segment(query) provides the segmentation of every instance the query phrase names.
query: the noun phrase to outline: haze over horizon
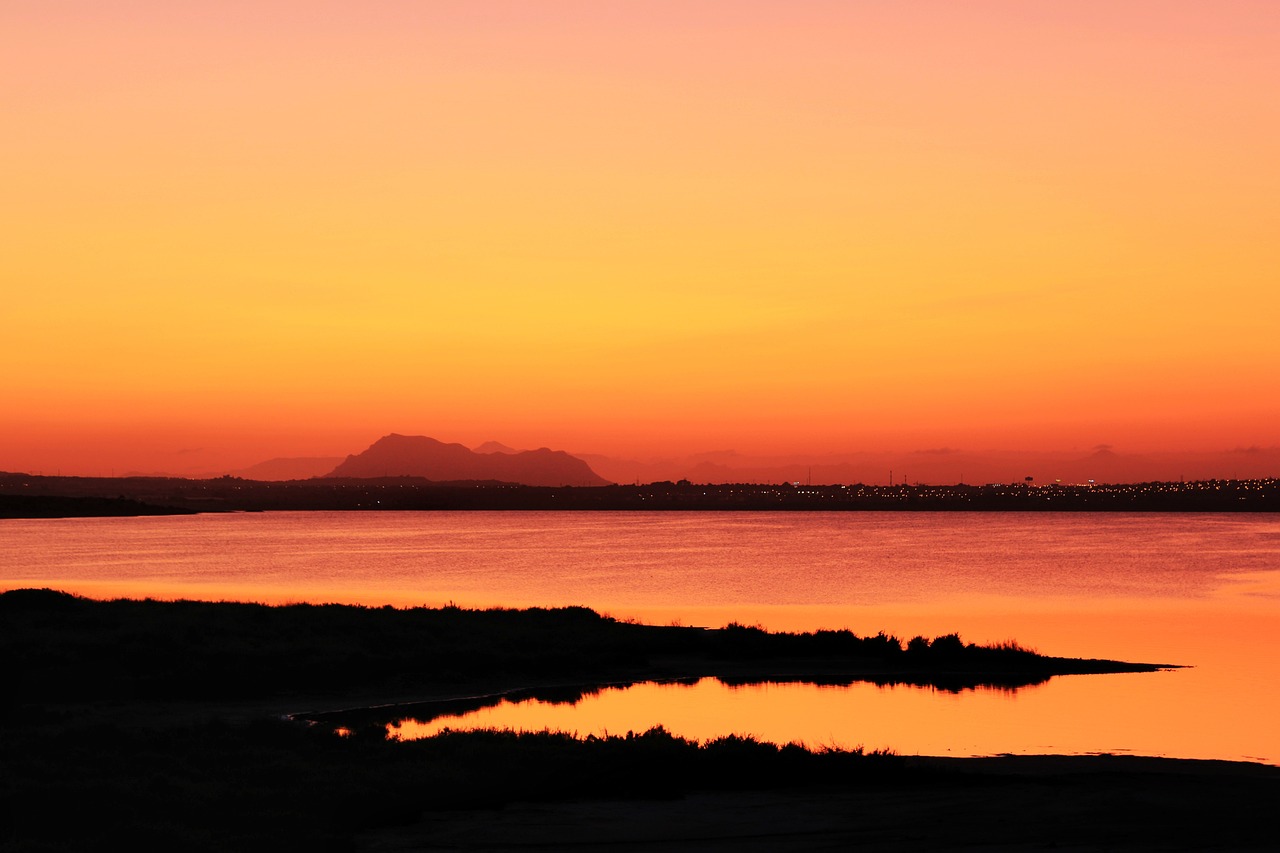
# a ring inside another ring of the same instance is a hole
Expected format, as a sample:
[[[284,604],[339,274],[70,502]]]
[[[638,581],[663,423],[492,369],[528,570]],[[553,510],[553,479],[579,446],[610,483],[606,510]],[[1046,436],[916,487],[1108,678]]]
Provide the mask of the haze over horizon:
[[[749,459],[920,458],[911,479],[947,480],[942,454],[1087,457],[1104,444],[1122,456],[1199,458],[1208,475],[1228,477],[1280,449],[1280,286],[1280,59],[1280,5],[1254,2],[914,2],[902,4],[701,0],[333,4],[68,0],[0,6],[0,87],[8,120],[0,144],[6,247],[1,255],[0,470],[92,475],[141,471],[193,474],[241,469],[275,457],[345,457],[391,431],[477,446],[486,441],[644,462],[732,450]]]
[[[328,477],[421,477],[431,480],[497,480],[547,485],[563,482],[578,486],[593,485],[589,471],[606,482],[625,484],[683,480],[706,484],[805,482],[820,484],[974,484],[1024,481],[1028,476],[1037,483],[1131,483],[1155,481],[1274,478],[1280,475],[1280,448],[1247,447],[1217,452],[1173,452],[1129,453],[1104,444],[1083,450],[1014,452],[993,450],[979,451],[945,447],[913,450],[822,454],[750,455],[731,450],[635,458],[541,448],[516,448],[493,439],[471,447],[459,442],[441,442],[429,436],[405,436],[393,433],[347,455],[274,457],[240,467],[208,467],[199,448],[182,455],[183,468],[155,469],[114,469],[109,472],[35,469],[24,472],[38,475],[213,478],[229,476],[268,481],[300,480]],[[464,472],[457,469],[458,459],[473,458],[479,463],[482,455],[556,457],[587,464],[582,473],[507,475],[481,468]],[[454,454],[452,461],[413,452],[397,461],[384,453],[367,471],[345,470],[353,458],[369,456],[387,448],[390,441],[404,448],[425,446]]]

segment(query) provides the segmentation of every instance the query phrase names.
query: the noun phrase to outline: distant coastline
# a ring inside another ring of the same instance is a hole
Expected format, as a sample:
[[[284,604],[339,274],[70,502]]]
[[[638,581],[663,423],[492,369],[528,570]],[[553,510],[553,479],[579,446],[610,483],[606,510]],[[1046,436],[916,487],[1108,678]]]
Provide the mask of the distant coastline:
[[[156,477],[99,478],[0,473],[0,518],[84,517],[257,511],[506,510],[639,511],[863,511],[1280,512],[1280,478],[1122,484],[1062,484],[908,485],[696,484],[685,481],[629,485],[585,486],[531,486],[493,481],[433,481],[417,477],[333,478],[284,481],[259,481],[227,476],[211,479]]]

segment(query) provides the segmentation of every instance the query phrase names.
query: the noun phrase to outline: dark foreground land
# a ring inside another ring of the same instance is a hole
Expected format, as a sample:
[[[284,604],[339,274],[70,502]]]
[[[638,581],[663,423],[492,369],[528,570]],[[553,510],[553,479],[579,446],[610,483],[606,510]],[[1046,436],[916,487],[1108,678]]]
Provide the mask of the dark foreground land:
[[[1060,675],[1156,669],[1155,665],[1048,658],[1011,646],[979,649],[951,636],[933,639],[860,638],[846,632],[775,634],[741,626],[712,630],[620,623],[584,609],[478,611],[137,601],[95,602],[44,589],[0,593],[0,654],[6,686],[0,710],[0,849],[371,850],[627,849],[631,850],[1008,849],[1271,849],[1273,804],[1280,801],[1280,767],[1096,756],[948,761],[773,745],[734,735],[700,745],[658,730],[618,737],[577,739],[561,734],[449,733],[417,742],[387,741],[382,719],[324,711],[415,699],[414,715],[456,709],[459,698],[518,688],[547,690],[565,700],[597,683],[710,674],[739,681],[788,680],[909,682],[953,691],[981,685],[1011,688]]]
[[[537,487],[495,482],[438,482],[412,477],[361,479],[324,478],[270,483],[224,476],[216,479],[50,477],[0,472],[0,519],[250,511],[523,510],[692,511],[829,511],[1280,512],[1280,479],[1075,485],[992,484],[988,485],[856,485],[735,484],[706,485],[664,482],[641,485]]]

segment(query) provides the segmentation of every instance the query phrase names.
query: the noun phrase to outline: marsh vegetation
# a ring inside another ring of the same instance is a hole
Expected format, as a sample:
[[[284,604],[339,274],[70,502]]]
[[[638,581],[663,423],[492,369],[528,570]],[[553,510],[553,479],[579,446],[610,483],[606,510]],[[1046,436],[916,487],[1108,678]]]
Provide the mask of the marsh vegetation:
[[[1151,669],[1152,665],[1050,658],[1012,645],[973,647],[953,635],[935,638],[860,637],[842,630],[790,635],[737,624],[718,629],[632,624],[579,608],[516,610],[413,609],[84,599],[50,590],[17,590],[0,594],[0,647],[7,687],[0,711],[0,836],[6,849],[349,850],[382,843],[386,833],[408,833],[420,847],[444,824],[470,826],[468,814],[536,801],[571,810],[582,801],[672,804],[694,795],[765,793],[774,807],[800,792],[849,826],[813,836],[814,843],[852,840],[858,808],[875,818],[984,790],[978,805],[954,816],[956,839],[987,825],[1021,826],[1067,794],[1088,806],[1100,791],[1166,790],[1142,816],[1177,819],[1190,803],[1221,802],[1222,808],[1248,809],[1280,791],[1275,773],[1222,787],[1204,778],[1175,786],[1146,775],[1028,783],[1021,773],[960,773],[888,753],[778,745],[731,733],[699,744],[660,729],[581,739],[564,733],[448,732],[409,743],[388,739],[385,724],[371,719],[343,728],[289,720],[281,712],[320,697],[336,707],[393,695],[468,696],[500,684],[584,684],[665,674],[710,675],[744,680],[869,678],[935,684],[1001,683],[1063,674]],[[1121,812],[1107,805],[1108,839],[1130,830]],[[1021,824],[1009,824],[1000,798],[1016,791]],[[1244,839],[1261,838],[1259,822],[1243,819],[1232,831]],[[696,821],[737,813],[732,797]],[[487,811],[484,825],[501,826],[508,811]],[[570,701],[591,686],[547,692]],[[916,832],[905,811],[894,825]],[[936,842],[946,827],[921,830]]]
[[[578,607],[550,609],[374,608],[338,604],[272,606],[242,603],[139,600],[94,601],[51,590],[16,590],[0,594],[0,615],[6,626],[0,641],[13,701],[124,700],[207,701],[307,696],[398,696],[500,683],[509,687],[713,675],[741,681],[858,679],[932,685],[952,690],[977,685],[1021,685],[1064,674],[1150,671],[1162,665],[1049,657],[1008,643],[996,646],[967,645],[956,635],[903,641],[883,633],[865,638],[843,630],[787,634],[734,623],[720,629],[645,625],[621,621]]]

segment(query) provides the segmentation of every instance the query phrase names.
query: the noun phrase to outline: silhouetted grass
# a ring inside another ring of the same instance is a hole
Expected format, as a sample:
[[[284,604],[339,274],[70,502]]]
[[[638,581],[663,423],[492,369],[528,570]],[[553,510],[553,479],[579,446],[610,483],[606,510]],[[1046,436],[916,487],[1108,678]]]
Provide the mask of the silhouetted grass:
[[[345,696],[374,692],[395,693],[504,679],[586,684],[667,675],[726,675],[738,678],[769,678],[779,674],[864,675],[871,679],[959,687],[989,684],[1022,684],[1056,674],[1152,670],[1153,665],[1044,657],[1011,645],[990,648],[964,644],[956,635],[903,643],[890,635],[860,637],[846,630],[780,634],[735,624],[719,629],[643,625],[621,622],[580,607],[553,609],[370,608],[350,605],[287,605],[139,600],[95,601],[49,590],[16,590],[0,594],[0,647],[10,703],[100,699],[135,700],[197,700],[254,699],[303,694]]]
[[[451,732],[407,743],[384,740],[382,729],[362,730],[349,737],[276,719],[246,724],[209,723],[148,728],[96,725],[0,726],[0,848],[15,851],[138,850],[346,851],[360,848],[362,834],[415,823],[432,812],[497,808],[509,803],[590,800],[673,800],[699,791],[802,793],[809,804],[834,796],[830,808],[846,813],[851,839],[859,822],[870,822],[866,840],[917,839],[913,848],[1038,849],[1062,840],[1074,849],[1267,849],[1274,841],[1272,808],[1280,791],[1280,774],[1220,775],[1211,768],[1181,775],[1156,768],[1126,772],[1123,765],[1096,759],[1094,772],[990,774],[916,763],[890,754],[780,746],[733,734],[700,745],[658,729],[618,736],[577,739],[563,733]],[[416,849],[433,849],[432,822],[415,827]]]
[[[48,590],[19,590],[0,594],[0,659],[5,687],[0,703],[0,846],[7,850],[46,851],[115,849],[320,851],[353,849],[361,832],[415,822],[429,810],[490,808],[517,801],[561,801],[592,798],[675,798],[694,791],[855,788],[858,796],[909,791],[992,789],[986,814],[999,821],[1007,780],[972,777],[958,780],[887,754],[780,746],[733,734],[700,745],[659,730],[579,740],[563,733],[448,732],[416,742],[389,741],[382,724],[371,721],[342,738],[329,728],[270,718],[239,724],[218,721],[220,699],[247,698],[287,707],[293,695],[370,696],[393,690],[430,689],[440,695],[498,678],[588,685],[530,691],[572,702],[595,684],[657,672],[684,672],[755,681],[777,677],[800,680],[867,678],[939,685],[1043,678],[1054,673],[1150,669],[1145,665],[1041,657],[1010,642],[989,649],[964,644],[956,635],[902,642],[890,636],[859,637],[849,632],[773,633],[739,624],[716,630],[621,623],[582,608],[515,610],[414,609],[144,601],[93,601]],[[1246,816],[1270,797],[1275,785],[1230,792]],[[1182,802],[1202,802],[1207,789],[1191,788],[1175,806],[1152,812],[1162,819],[1185,813]],[[1061,790],[1056,782],[1028,802],[1057,804]],[[176,700],[190,700],[180,715],[153,713]],[[1075,788],[1080,802],[1094,802],[1093,788]],[[1118,792],[1130,783],[1102,781]]]
[[[762,789],[793,786],[887,784],[902,774],[901,762],[890,754],[808,750],[731,736],[700,745],[658,729],[615,737],[577,739],[561,733],[450,732],[412,743],[385,742],[380,733],[365,732],[346,738],[293,723],[263,721],[245,725],[210,724],[142,730],[99,726],[74,727],[31,738],[11,728],[0,734],[0,841],[7,849],[344,850],[359,831],[416,821],[423,812],[435,809],[496,807],[509,802],[618,797],[667,798],[702,789]]]

